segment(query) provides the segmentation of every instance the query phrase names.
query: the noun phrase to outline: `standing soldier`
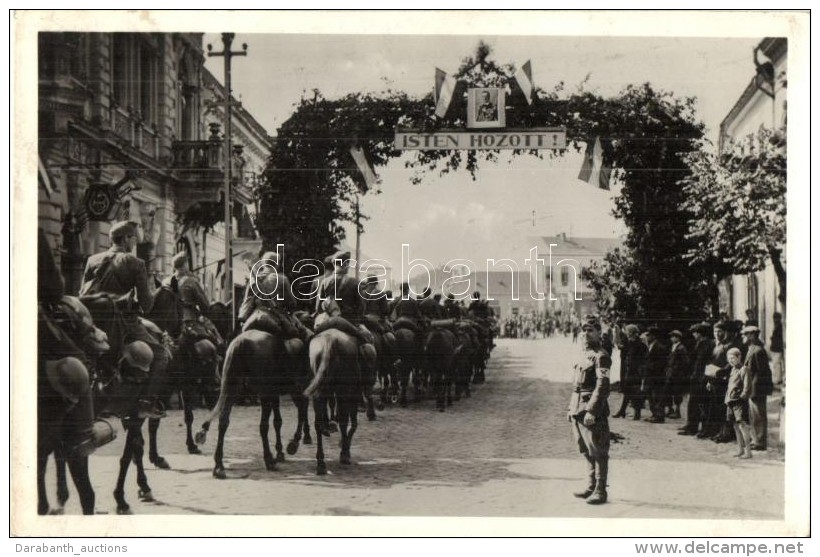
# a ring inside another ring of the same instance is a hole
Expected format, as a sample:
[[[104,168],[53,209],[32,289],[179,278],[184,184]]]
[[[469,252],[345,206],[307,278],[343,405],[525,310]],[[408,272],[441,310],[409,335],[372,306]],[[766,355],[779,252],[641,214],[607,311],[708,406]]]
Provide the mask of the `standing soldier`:
[[[145,409],[145,413],[154,417],[162,415],[162,411],[156,403],[163,390],[169,358],[166,348],[145,327],[139,320],[139,312],[149,312],[153,303],[153,295],[148,283],[148,274],[144,262],[132,254],[137,242],[137,227],[134,222],[125,221],[113,224],[110,231],[111,247],[108,251],[91,256],[87,263],[80,292],[81,297],[88,297],[99,294],[108,294],[115,304],[119,315],[112,315],[107,304],[102,308],[92,303],[90,309],[94,307],[103,313],[101,320],[94,314],[94,322],[99,322],[102,329],[104,323],[119,323],[122,327],[122,334],[119,340],[121,349],[131,343],[138,341],[146,342],[154,355],[150,365],[150,382],[145,395],[154,399],[155,407],[151,410]],[[131,298],[136,291],[136,304]],[[141,407],[145,406],[147,401],[141,401]],[[111,337],[110,327],[106,332]]]
[[[590,504],[601,504],[607,501],[607,482],[610,440],[610,432],[608,424],[611,357],[601,346],[601,325],[597,318],[592,317],[586,320],[582,328],[584,347],[574,368],[574,388],[570,401],[567,417],[572,426],[573,435],[581,453],[587,460],[588,484],[585,490],[573,494],[577,497],[584,498]]]

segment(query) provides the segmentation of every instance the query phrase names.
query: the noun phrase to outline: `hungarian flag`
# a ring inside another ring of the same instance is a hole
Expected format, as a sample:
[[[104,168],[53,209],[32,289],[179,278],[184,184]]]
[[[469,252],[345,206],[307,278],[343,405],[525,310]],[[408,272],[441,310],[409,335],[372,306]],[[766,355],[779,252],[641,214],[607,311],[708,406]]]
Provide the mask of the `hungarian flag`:
[[[440,118],[444,118],[454,96],[457,80],[442,70],[436,68],[435,79],[434,99],[436,106],[435,115]]]
[[[531,63],[529,60],[520,67],[515,73],[514,77],[519,87],[527,100],[528,104],[532,104],[533,83],[532,78]]]
[[[606,160],[604,149],[604,145],[597,136],[593,142],[588,141],[583,164],[577,179],[582,180],[606,190],[610,190],[610,182],[611,166],[610,162]]]
[[[365,194],[370,188],[379,183],[379,179],[375,172],[371,163],[368,159],[364,151],[358,145],[350,148],[350,153],[354,160],[361,174],[362,179],[359,183],[360,193]]]

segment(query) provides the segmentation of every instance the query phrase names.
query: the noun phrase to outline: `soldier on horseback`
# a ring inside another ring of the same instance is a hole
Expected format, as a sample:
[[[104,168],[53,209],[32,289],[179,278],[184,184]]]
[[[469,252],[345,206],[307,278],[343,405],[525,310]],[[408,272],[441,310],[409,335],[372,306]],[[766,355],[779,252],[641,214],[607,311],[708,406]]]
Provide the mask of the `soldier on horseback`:
[[[399,328],[405,328],[411,330],[418,336],[421,332],[421,327],[423,316],[420,310],[418,301],[409,296],[409,283],[403,283],[401,287],[402,291],[402,296],[394,300],[389,312],[394,321],[394,329]]]
[[[291,314],[297,307],[297,302],[293,294],[289,280],[281,270],[281,263],[277,254],[273,252],[266,252],[254,267],[256,271],[249,282],[243,302],[239,312],[239,321],[244,323],[242,332],[254,329],[266,332],[284,340],[287,351],[291,354],[302,354],[307,344],[313,333]]]
[[[161,393],[169,361],[168,351],[146,328],[139,318],[140,311],[147,312],[152,308],[153,294],[149,286],[145,262],[130,253],[134,250],[137,240],[137,228],[135,223],[126,221],[113,224],[110,231],[111,246],[109,250],[89,257],[85,270],[80,295],[92,313],[94,319],[112,340],[112,348],[123,350],[128,344],[138,341],[144,342],[151,348],[152,356],[149,385],[139,404],[139,414],[145,417],[162,417],[164,412],[158,399]],[[136,292],[136,301],[132,298]]]
[[[319,292],[321,308],[327,317],[323,319],[318,319],[314,330],[317,334],[329,328],[334,328],[357,338],[359,342],[359,353],[365,368],[372,372],[376,366],[376,352],[372,342],[371,334],[364,325],[365,305],[365,297],[359,286],[358,282],[347,274],[350,261],[350,252],[336,253],[332,260],[334,267],[333,273],[326,277],[321,284]]]
[[[202,339],[209,340],[218,351],[224,346],[224,340],[212,322],[206,315],[210,303],[198,278],[189,270],[188,253],[180,252],[173,258],[174,274],[169,281],[171,288],[177,293],[181,311],[182,325],[178,342],[178,346],[181,353],[188,356],[193,356],[195,352],[194,347]]]

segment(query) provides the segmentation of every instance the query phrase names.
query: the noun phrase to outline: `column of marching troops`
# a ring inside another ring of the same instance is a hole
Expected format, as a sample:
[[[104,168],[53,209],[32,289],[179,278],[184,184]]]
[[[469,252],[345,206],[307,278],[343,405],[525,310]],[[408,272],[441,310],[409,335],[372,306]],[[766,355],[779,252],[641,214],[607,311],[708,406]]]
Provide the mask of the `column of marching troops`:
[[[199,280],[189,271],[187,254],[181,253],[173,257],[174,274],[154,290],[144,262],[132,254],[139,236],[136,223],[120,222],[110,228],[111,249],[88,258],[79,297],[68,297],[43,231],[39,231],[38,270],[38,463],[39,513],[49,512],[44,483],[46,461],[51,453],[67,462],[81,499],[84,513],[93,513],[93,493],[88,476],[87,455],[117,437],[111,417],[121,417],[124,428],[140,428],[145,418],[156,421],[165,415],[169,363],[218,361],[232,332],[220,329],[206,316],[211,305]],[[375,364],[374,333],[391,339],[394,328],[407,328],[419,334],[433,327],[451,327],[462,318],[481,329],[483,340],[492,347],[491,311],[475,292],[467,310],[449,294],[444,300],[427,289],[418,300],[409,295],[409,284],[402,285],[403,296],[390,301],[390,292],[379,292],[377,277],[368,277],[362,284],[348,275],[349,253],[337,253],[325,259],[325,275],[319,278],[312,329],[305,327],[305,312],[301,312],[275,252],[261,254],[262,266],[250,282],[239,312],[240,331],[258,330],[271,333],[283,340],[288,353],[303,353],[312,336],[333,327],[358,339],[361,366],[372,369]],[[141,465],[142,435],[132,448],[127,439],[117,491],[118,510],[129,511],[121,492],[128,460],[137,463],[140,488],[149,491]],[[168,466],[159,455],[151,438],[150,460],[160,467]],[[190,418],[186,415],[189,451],[196,452],[190,433]],[[114,370],[106,375],[99,371]]]

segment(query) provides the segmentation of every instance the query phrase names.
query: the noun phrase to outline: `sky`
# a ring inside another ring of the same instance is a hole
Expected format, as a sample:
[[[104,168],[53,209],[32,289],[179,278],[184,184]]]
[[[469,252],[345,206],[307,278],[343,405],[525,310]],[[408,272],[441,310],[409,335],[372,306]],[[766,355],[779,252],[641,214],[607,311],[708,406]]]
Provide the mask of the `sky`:
[[[697,117],[706,124],[709,137],[716,141],[719,124],[743,92],[753,74],[752,50],[762,37],[734,38],[533,36],[266,34],[238,33],[233,47],[248,43],[248,57],[234,58],[232,76],[234,93],[271,135],[293,112],[302,95],[316,89],[329,99],[354,91],[381,91],[388,87],[421,97],[432,89],[435,67],[454,73],[463,58],[472,55],[480,40],[490,44],[495,61],[520,65],[531,59],[533,83],[546,90],[563,81],[567,90],[582,88],[606,96],[615,94],[629,84],[651,83],[654,88],[697,98]],[[368,218],[360,240],[362,254],[400,264],[402,244],[409,244],[411,258],[422,257],[437,265],[458,257],[480,262],[507,257],[523,262],[529,252],[528,237],[563,233],[576,237],[622,237],[626,232],[623,223],[611,216],[617,185],[609,192],[577,180],[582,157],[574,153],[553,161],[524,156],[511,161],[502,156],[496,164],[482,164],[474,182],[466,171],[440,177],[430,172],[420,186],[409,183],[413,171],[405,169],[401,157],[378,169],[382,194],[363,196],[360,209]],[[222,80],[222,58],[208,59],[207,67]],[[221,50],[220,35],[206,34],[203,41]],[[355,245],[354,228],[349,225],[347,243]]]

